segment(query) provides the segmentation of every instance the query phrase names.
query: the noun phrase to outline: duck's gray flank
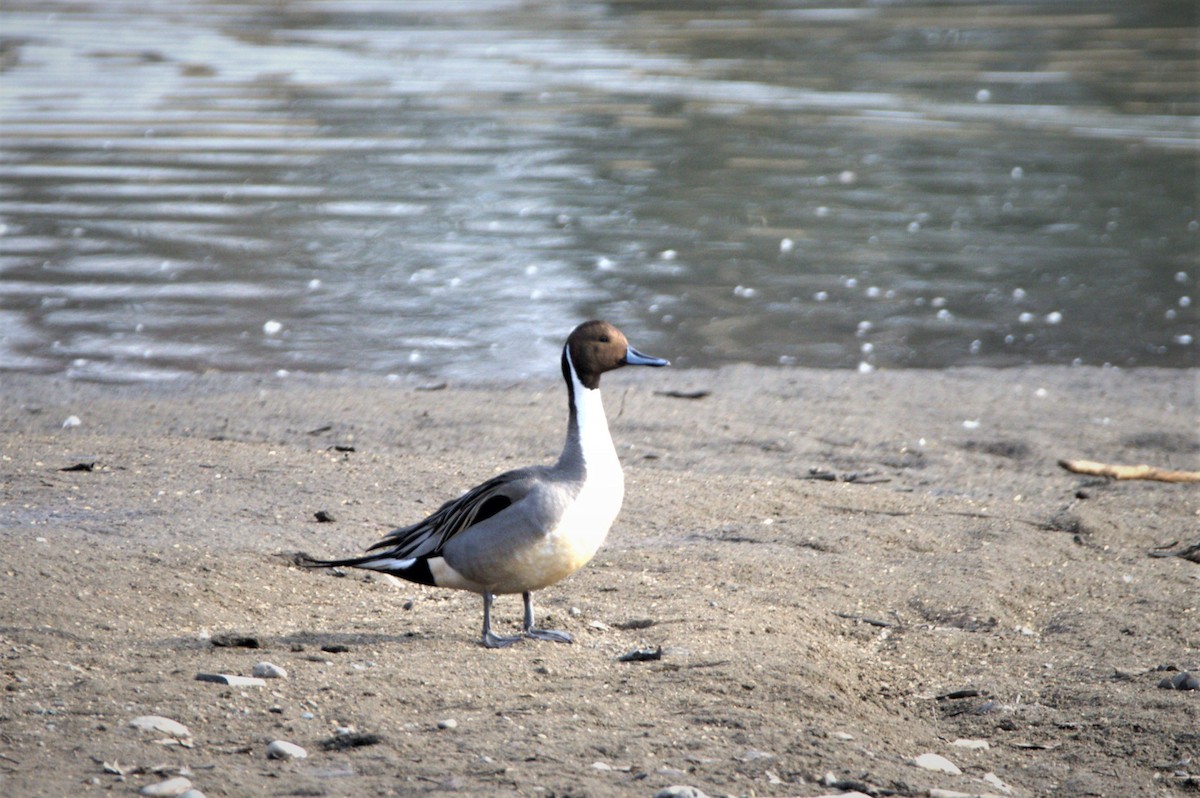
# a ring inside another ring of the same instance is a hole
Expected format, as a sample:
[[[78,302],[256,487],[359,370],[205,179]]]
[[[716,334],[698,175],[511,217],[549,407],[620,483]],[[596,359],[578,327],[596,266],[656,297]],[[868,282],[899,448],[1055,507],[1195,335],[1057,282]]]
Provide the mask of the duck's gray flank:
[[[623,502],[623,474],[609,432],[599,389],[601,374],[628,365],[664,367],[669,361],[645,355],[629,345],[623,333],[607,322],[593,320],[581,324],[568,336],[561,358],[569,410],[566,441],[557,463],[516,469],[497,476],[446,503],[421,522],[394,530],[368,549],[368,555],[342,560],[317,560],[302,554],[297,561],[308,567],[350,566],[385,572],[418,583],[473,591],[482,595],[484,604],[482,643],[489,647],[505,646],[525,638],[572,642],[568,633],[535,628],[531,593],[561,580],[589,562],[602,543]],[[525,605],[521,636],[500,637],[491,630],[491,610],[495,594],[521,593]]]

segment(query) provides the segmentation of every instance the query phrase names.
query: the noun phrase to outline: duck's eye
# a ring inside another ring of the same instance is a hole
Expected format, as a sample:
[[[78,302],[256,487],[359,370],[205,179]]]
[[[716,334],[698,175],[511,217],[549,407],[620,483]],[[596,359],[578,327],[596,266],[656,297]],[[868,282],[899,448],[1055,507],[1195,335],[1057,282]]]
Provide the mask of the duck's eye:
[[[602,335],[599,339],[600,342],[606,344],[611,342],[610,337],[606,335]]]

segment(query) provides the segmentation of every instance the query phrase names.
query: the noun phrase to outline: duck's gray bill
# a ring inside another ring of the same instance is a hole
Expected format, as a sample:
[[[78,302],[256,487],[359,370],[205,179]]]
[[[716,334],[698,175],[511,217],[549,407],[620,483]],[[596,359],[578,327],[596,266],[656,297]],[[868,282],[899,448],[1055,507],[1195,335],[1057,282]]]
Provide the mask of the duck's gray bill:
[[[666,366],[670,364],[668,360],[649,356],[642,353],[629,345],[623,362],[627,365],[649,366],[656,367]]]

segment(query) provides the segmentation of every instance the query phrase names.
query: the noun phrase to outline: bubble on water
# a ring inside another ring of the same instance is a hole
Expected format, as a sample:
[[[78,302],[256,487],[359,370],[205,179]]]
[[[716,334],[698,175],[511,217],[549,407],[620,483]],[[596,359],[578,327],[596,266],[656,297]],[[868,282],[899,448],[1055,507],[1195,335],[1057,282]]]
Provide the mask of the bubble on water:
[[[1180,307],[1189,307],[1191,303],[1191,298],[1188,296],[1183,296],[1179,298],[1178,303]]]
[[[1189,232],[1195,232],[1200,229],[1200,221],[1193,220],[1188,223],[1187,228]]]
[[[1175,281],[1179,283],[1186,283],[1189,278],[1188,273],[1181,271],[1175,274],[1174,277]]]
[[[1018,317],[1018,321],[1023,324],[1027,324],[1033,321],[1034,317],[1034,314],[1027,312],[1022,312]]]
[[[975,99],[977,102],[986,103],[990,101],[991,97],[991,92],[987,89],[981,89],[976,92]]]
[[[1043,388],[1038,388],[1035,392],[1035,396],[1039,398],[1045,398],[1049,395],[1047,389]]]
[[[1175,335],[1173,339],[1174,343],[1184,346],[1190,346],[1193,342],[1193,335],[1188,334]]]
[[[1023,300],[1026,296],[1026,291],[1022,288],[1018,287],[1013,289],[1012,293],[1012,297],[1015,301],[1019,301]]]
[[[537,265],[530,264],[526,266],[523,273],[527,276],[533,276],[537,274],[539,270]]]
[[[839,174],[838,179],[841,184],[846,185],[854,184],[857,180],[857,176],[855,172],[851,170],[844,170]]]
[[[913,300],[913,304],[918,307],[924,306],[926,303],[926,299],[923,297],[917,297]]]
[[[322,284],[321,280],[317,278],[313,278],[308,281],[307,286],[308,291],[315,291],[321,288]]]
[[[870,342],[864,342],[860,347],[860,352],[863,354],[871,354],[874,350],[874,344]]]
[[[850,288],[855,288],[858,284],[858,279],[851,277],[849,278],[845,278],[843,283],[845,287]]]
[[[271,336],[277,335],[283,330],[283,324],[276,320],[269,320],[264,323],[262,327],[264,334]]]
[[[1045,320],[1048,324],[1055,325],[1061,323],[1063,317],[1061,312],[1055,311],[1046,315]]]
[[[411,364],[415,364],[420,362],[423,360],[423,356],[420,351],[414,350],[409,353],[408,358],[408,362]]]
[[[910,233],[914,233],[918,232],[921,228],[920,222],[914,221],[909,223],[907,230]]]
[[[815,215],[819,218],[823,218],[828,216],[830,212],[829,208],[825,206],[821,206],[815,209]]]
[[[1005,344],[1012,345],[1015,341],[1015,337],[1011,334],[1007,334],[1004,339]]]
[[[931,300],[931,306],[935,308],[940,308],[945,307],[947,303],[947,298],[939,296],[935,297]]]
[[[1017,180],[1023,178],[1024,174],[1022,167],[1018,166],[1012,169],[1010,174],[1012,179]]]
[[[279,378],[286,378],[290,376],[289,370],[285,369],[279,369],[275,372],[275,376]]]
[[[863,374],[867,374],[871,373],[876,369],[872,364],[865,362],[860,362],[857,368],[858,373]]]
[[[757,290],[753,288],[739,285],[735,287],[733,294],[742,298],[752,298],[757,295]]]
[[[981,352],[982,348],[982,341],[978,339],[974,339],[969,346],[969,350],[972,355],[977,355]]]
[[[1165,318],[1168,320],[1173,320],[1176,318],[1177,314],[1176,310],[1172,308],[1165,311]]]
[[[824,302],[828,300],[829,296],[828,292],[824,291],[818,291],[813,295],[813,299],[818,302]]]
[[[876,286],[871,286],[866,289],[866,296],[869,298],[877,298],[881,296],[882,292],[880,288]]]
[[[659,259],[667,261],[672,261],[676,259],[678,254],[675,250],[671,249],[667,249],[659,253]]]
[[[873,326],[871,322],[866,320],[863,320],[858,323],[856,330],[856,334],[860,337],[871,330]]]
[[[785,355],[781,355],[778,360],[780,365],[787,365],[791,366],[796,364],[797,360],[794,356]]]
[[[941,309],[937,311],[936,318],[941,321],[946,322],[952,321],[954,317],[953,313],[947,309]]]
[[[596,261],[596,268],[601,271],[612,271],[616,265],[614,261],[604,256],[599,256]]]
[[[781,253],[789,253],[793,251],[795,246],[794,240],[786,237],[780,240],[779,248]]]

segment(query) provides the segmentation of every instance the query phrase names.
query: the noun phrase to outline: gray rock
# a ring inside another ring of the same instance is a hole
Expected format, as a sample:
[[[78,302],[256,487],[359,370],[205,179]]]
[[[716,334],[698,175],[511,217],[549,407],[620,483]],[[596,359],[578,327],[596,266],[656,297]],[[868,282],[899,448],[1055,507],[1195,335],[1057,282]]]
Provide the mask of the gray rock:
[[[449,718],[437,722],[437,729],[449,730],[456,729],[458,725],[457,719]]]
[[[1182,671],[1171,677],[1162,679],[1158,685],[1159,689],[1194,690],[1200,690],[1200,679],[1186,671]]]
[[[192,737],[190,730],[183,724],[165,717],[156,715],[148,715],[134,718],[129,725],[134,728],[166,734],[179,739]]]
[[[262,678],[241,676],[228,674],[220,674],[198,673],[194,679],[200,681],[209,682],[231,686],[246,687],[258,687],[266,685],[266,681]]]
[[[661,789],[654,794],[653,798],[709,798],[704,792],[695,787],[684,785],[673,785]]]
[[[252,671],[253,677],[268,679],[286,679],[288,675],[287,671],[282,667],[269,662],[261,662],[254,665]]]
[[[919,756],[914,760],[914,764],[918,767],[928,770],[946,773],[952,775],[961,775],[962,771],[948,759],[937,754],[931,753],[926,753]]]
[[[192,788],[192,783],[187,778],[180,776],[142,787],[138,794],[152,798],[177,798]]]
[[[286,741],[277,740],[270,743],[267,748],[267,756],[271,759],[301,759],[307,757],[307,752],[303,747]]]

